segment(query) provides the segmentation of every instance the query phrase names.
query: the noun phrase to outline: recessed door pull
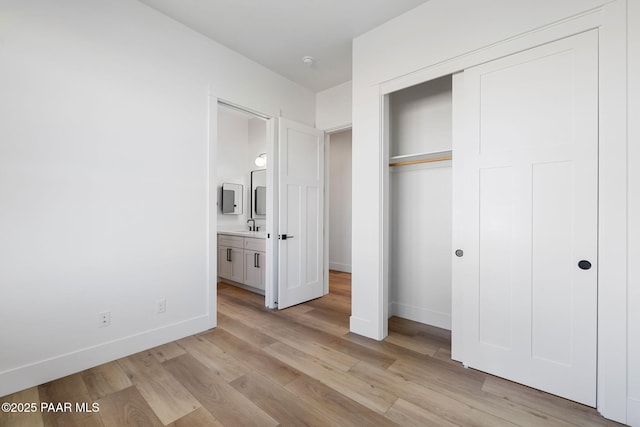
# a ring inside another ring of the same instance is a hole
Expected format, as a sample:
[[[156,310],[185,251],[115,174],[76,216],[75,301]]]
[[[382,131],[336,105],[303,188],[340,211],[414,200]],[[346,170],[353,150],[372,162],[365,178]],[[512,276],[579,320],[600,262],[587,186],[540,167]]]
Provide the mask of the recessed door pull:
[[[458,257],[462,257],[463,255],[463,250],[459,249],[458,248],[455,252],[455,255]]]
[[[578,262],[578,267],[583,270],[588,270],[590,269],[592,265],[589,261],[585,260],[582,260]]]

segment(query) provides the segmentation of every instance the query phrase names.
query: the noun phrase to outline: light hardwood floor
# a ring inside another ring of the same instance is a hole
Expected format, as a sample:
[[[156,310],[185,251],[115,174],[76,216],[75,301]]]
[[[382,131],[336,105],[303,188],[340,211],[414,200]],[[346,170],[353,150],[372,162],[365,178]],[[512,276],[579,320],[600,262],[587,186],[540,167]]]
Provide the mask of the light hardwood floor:
[[[601,418],[593,409],[463,367],[450,359],[450,332],[398,318],[389,319],[389,338],[379,342],[349,333],[348,322],[350,311],[350,274],[331,272],[330,295],[280,312],[263,308],[263,297],[223,283],[218,288],[219,326],[215,329],[155,348],[12,395],[0,398],[0,402],[95,402],[99,404],[99,413],[58,413],[37,411],[30,414],[0,414],[0,426],[38,426],[42,425],[89,426],[265,426],[288,425],[345,426],[606,426],[620,425]]]

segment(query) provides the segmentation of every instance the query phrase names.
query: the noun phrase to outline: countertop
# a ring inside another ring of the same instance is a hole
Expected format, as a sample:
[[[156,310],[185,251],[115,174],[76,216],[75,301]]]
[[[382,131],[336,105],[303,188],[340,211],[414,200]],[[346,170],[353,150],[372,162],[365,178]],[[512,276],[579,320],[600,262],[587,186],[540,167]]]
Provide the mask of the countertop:
[[[245,237],[265,239],[266,237],[266,231],[260,231],[238,230],[218,230],[216,234],[221,234],[228,235]]]

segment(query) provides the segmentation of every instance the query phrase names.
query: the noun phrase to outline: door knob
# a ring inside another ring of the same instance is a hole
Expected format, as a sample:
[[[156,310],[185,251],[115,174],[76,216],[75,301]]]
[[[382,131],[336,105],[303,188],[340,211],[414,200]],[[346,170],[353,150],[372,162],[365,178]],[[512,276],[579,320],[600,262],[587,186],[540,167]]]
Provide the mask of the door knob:
[[[578,267],[583,270],[588,270],[590,269],[592,265],[589,261],[585,260],[582,260],[578,262]]]
[[[459,249],[458,248],[455,252],[455,255],[458,257],[462,257],[464,253],[463,254],[463,250]]]

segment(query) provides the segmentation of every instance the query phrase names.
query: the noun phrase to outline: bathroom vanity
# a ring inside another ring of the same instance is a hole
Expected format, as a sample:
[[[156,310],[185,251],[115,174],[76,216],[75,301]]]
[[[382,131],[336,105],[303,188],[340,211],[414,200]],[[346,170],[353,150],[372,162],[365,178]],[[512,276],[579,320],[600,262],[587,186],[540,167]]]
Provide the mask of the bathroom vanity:
[[[218,231],[218,276],[226,282],[263,295],[265,291],[266,245],[266,233],[253,231]]]

